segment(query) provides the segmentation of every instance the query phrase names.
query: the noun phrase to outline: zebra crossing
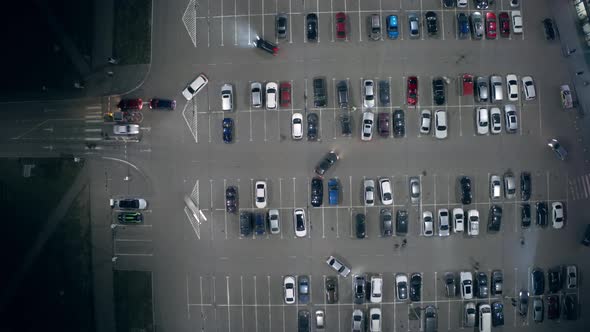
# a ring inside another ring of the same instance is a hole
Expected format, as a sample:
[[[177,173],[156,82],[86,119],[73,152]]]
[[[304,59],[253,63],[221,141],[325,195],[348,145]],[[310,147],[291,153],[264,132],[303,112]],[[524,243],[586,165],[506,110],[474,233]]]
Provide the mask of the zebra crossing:
[[[579,200],[588,199],[590,195],[590,173],[586,173],[588,174],[581,175],[574,178],[570,178],[568,186],[569,186],[569,190],[571,195],[571,199],[575,200]]]

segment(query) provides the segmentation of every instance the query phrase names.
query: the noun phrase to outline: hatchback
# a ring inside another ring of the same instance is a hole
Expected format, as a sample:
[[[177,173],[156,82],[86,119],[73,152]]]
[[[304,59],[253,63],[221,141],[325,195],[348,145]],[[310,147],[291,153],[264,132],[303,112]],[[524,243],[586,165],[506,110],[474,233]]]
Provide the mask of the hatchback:
[[[277,108],[277,93],[278,87],[277,83],[273,82],[270,82],[266,83],[266,109],[269,110],[276,110]]]
[[[302,139],[303,137],[303,117],[301,113],[293,113],[292,118],[292,138],[296,140]]]
[[[347,35],[347,21],[346,14],[342,12],[338,12],[335,16],[336,26],[336,38],[340,40],[346,39]]]
[[[419,17],[417,13],[408,13],[408,18],[409,30],[410,38],[418,38],[420,35],[420,28]]]
[[[505,198],[508,199],[514,199],[516,196],[516,180],[513,173],[509,171],[504,174],[504,182]]]
[[[533,301],[533,320],[536,322],[542,322],[543,320],[544,306],[543,300],[539,298],[535,298]]]
[[[500,176],[496,175],[491,175],[490,178],[490,198],[493,200],[497,200],[501,198],[502,188],[502,184]]]
[[[390,114],[387,112],[380,112],[378,115],[378,131],[380,136],[383,137],[389,137],[390,131]]]
[[[398,16],[396,15],[389,15],[386,20],[387,24],[387,28],[388,38],[393,39],[397,39],[399,35],[398,26]]]
[[[376,14],[371,14],[367,19],[367,23],[368,37],[372,40],[380,40],[381,38],[381,20],[380,15]]]
[[[504,99],[503,98],[502,76],[493,75],[491,76],[490,77],[490,82],[491,98],[493,102],[500,102]]]

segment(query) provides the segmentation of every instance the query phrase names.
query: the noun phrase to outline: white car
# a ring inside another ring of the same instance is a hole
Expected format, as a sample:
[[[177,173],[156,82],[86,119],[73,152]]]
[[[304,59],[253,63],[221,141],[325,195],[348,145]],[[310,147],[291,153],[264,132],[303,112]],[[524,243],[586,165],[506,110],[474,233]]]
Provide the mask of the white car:
[[[369,180],[364,180],[363,186],[364,188],[364,202],[365,206],[374,206],[375,200],[375,184],[374,180],[367,179]]]
[[[303,117],[301,113],[293,113],[292,118],[292,138],[296,140],[302,139],[303,137]]]
[[[489,123],[488,110],[485,108],[478,108],[476,114],[476,128],[477,134],[481,135],[485,135],[488,134],[489,130]]]
[[[522,34],[523,32],[523,22],[522,18],[521,13],[520,11],[512,11],[511,13],[512,19],[512,23],[513,33],[518,34]]]
[[[502,129],[502,117],[500,108],[496,107],[492,107],[490,110],[490,130],[492,134],[497,134],[501,133]]]
[[[457,0],[457,7],[459,8],[463,8],[467,7],[468,3],[468,1],[466,0]]]
[[[437,110],[435,113],[435,137],[438,139],[445,139],[447,136],[447,116],[446,111],[442,110]]]
[[[233,109],[233,86],[230,84],[223,84],[221,88],[222,111],[230,111],[230,113]]]
[[[371,289],[370,300],[371,303],[381,303],[382,301],[382,295],[383,281],[382,277],[378,276],[372,276],[370,281],[371,285]]]
[[[339,275],[345,278],[348,276],[351,271],[350,268],[345,265],[336,258],[333,256],[329,256],[327,260],[326,261],[327,264],[339,273]]]
[[[296,290],[295,285],[295,278],[291,276],[285,276],[283,285],[284,287],[284,300],[286,304],[291,304],[295,303],[296,293],[295,295]]]
[[[423,231],[423,235],[426,237],[432,237],[434,234],[434,225],[433,216],[432,212],[428,211],[423,211],[422,217],[423,223],[422,229]]]
[[[508,104],[510,105],[505,105],[505,124],[506,132],[511,133],[515,133],[518,129],[518,121],[517,116],[516,109],[514,105]]]
[[[506,81],[508,96],[508,100],[511,101],[517,101],[518,99],[518,79],[516,75],[512,74],[508,74],[506,77]]]
[[[396,284],[396,294],[397,298],[399,301],[403,301],[407,300],[408,294],[408,278],[406,274],[400,273],[398,274],[397,274],[395,278]],[[402,292],[399,292],[401,288]]]
[[[269,226],[271,234],[279,234],[280,232],[280,227],[279,210],[277,209],[272,209],[268,211],[268,218]]]
[[[468,211],[468,216],[467,220],[468,224],[468,235],[471,236],[475,236],[479,235],[479,213],[477,210],[473,209]]]
[[[393,203],[393,198],[392,187],[390,179],[386,178],[380,178],[379,181],[380,192],[380,196],[382,204],[387,205],[392,205]]]
[[[277,83],[273,82],[270,82],[266,83],[266,109],[269,110],[276,110],[277,108],[277,93],[278,87]]]
[[[189,101],[197,94],[202,90],[202,88],[206,86],[208,82],[208,78],[203,74],[201,74],[182,91],[182,95]]]
[[[374,121],[374,113],[370,112],[371,111],[367,111],[363,113],[362,122],[362,127],[361,140],[366,141],[370,141],[372,138],[372,132]]]
[[[257,208],[265,208],[267,204],[267,185],[266,181],[256,181],[255,186],[255,204]]]
[[[261,83],[257,82],[252,82],[251,85],[251,103],[252,107],[256,108],[260,108],[262,106],[263,94],[262,87]]]
[[[565,219],[564,214],[563,204],[560,202],[553,202],[552,205],[552,225],[554,229],[559,229],[563,228]]]
[[[373,108],[375,105],[375,96],[374,81],[372,80],[364,80],[363,84],[364,88],[364,107],[367,108]]]
[[[304,237],[307,235],[306,224],[305,211],[301,208],[296,208],[298,209],[294,209],[293,218],[294,216],[294,225],[295,233],[296,237]]]
[[[126,124],[124,125],[114,125],[113,128],[113,133],[116,135],[135,135],[139,134],[139,125],[137,124]]]
[[[536,92],[534,82],[532,77],[530,76],[524,76],[521,78],[522,88],[526,101],[534,100],[536,97]]]
[[[380,308],[371,308],[369,311],[369,331],[372,332],[381,332],[381,317],[382,317]]]
[[[449,236],[450,234],[449,212],[447,208],[445,208],[438,210],[439,231],[439,236]]]
[[[467,271],[468,272],[460,272],[460,279],[461,295],[464,300],[469,300],[473,298],[473,278],[472,273]]]
[[[453,220],[453,231],[456,233],[460,232],[464,232],[464,227],[465,229],[464,222],[464,213],[463,209],[459,208],[455,208],[452,210]]]
[[[420,129],[420,133],[423,134],[429,134],[431,129],[431,118],[432,116],[430,110],[422,110],[421,112]]]
[[[110,207],[114,209],[121,209],[142,210],[146,209],[147,205],[147,201],[142,198],[111,198],[109,202]]]
[[[500,176],[496,175],[491,175],[490,180],[490,198],[493,200],[497,200],[501,198],[502,194],[502,184]]]

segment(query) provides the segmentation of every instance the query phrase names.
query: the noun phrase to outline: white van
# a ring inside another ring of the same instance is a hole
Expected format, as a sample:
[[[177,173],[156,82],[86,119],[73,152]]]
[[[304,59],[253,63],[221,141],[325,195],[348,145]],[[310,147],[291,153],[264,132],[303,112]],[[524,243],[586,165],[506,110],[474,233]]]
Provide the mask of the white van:
[[[490,332],[491,330],[491,308],[489,304],[480,304],[479,307],[479,331],[482,332]]]
[[[563,109],[569,109],[573,108],[573,100],[571,92],[569,85],[564,85],[560,86],[560,95]]]

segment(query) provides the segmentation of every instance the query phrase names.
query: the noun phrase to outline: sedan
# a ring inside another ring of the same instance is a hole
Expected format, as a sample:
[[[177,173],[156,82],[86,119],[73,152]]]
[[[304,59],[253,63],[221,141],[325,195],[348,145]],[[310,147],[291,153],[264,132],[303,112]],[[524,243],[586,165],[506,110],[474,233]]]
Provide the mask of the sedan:
[[[315,113],[308,113],[307,116],[307,138],[309,141],[313,141],[317,140],[318,137],[319,119],[318,115]]]
[[[295,235],[298,237],[304,237],[307,235],[306,224],[305,212],[302,208],[298,208],[294,210],[294,221]]]
[[[543,300],[536,297],[533,301],[533,320],[538,323],[543,321],[544,305]]]
[[[542,295],[544,292],[544,288],[545,278],[543,270],[539,268],[534,268],[531,272],[531,280],[532,294],[535,295]]]
[[[430,110],[423,110],[421,111],[420,124],[420,133],[423,134],[429,134],[431,129],[431,114]]]
[[[317,41],[318,18],[316,14],[312,13],[311,13],[306,16],[306,27],[307,41],[311,41],[313,42]]]
[[[450,235],[450,231],[449,214],[448,209],[440,209],[438,210],[439,230],[439,236],[448,236]]]
[[[286,304],[291,304],[295,303],[295,278],[291,276],[286,276],[285,275],[283,284],[284,290],[284,300]]]
[[[304,275],[298,277],[298,291],[299,303],[305,304],[309,302],[310,292],[310,284],[309,277]]]
[[[366,218],[364,214],[362,213],[357,213],[356,216],[356,220],[355,231],[357,239],[361,239],[365,238],[366,234]]]
[[[395,279],[396,283],[396,292],[397,298],[399,301],[403,301],[407,300],[408,296],[408,278],[406,274],[401,274],[401,273],[396,275]]]
[[[563,204],[560,202],[553,202],[552,205],[552,225],[554,229],[559,229],[563,228],[565,219],[564,215],[564,211]]]
[[[485,298],[488,297],[488,292],[487,275],[483,272],[480,272],[476,273],[476,281],[475,279],[476,293],[477,297],[481,298]]]
[[[506,77],[506,81],[508,96],[508,100],[513,101],[517,101],[518,99],[518,80],[516,75],[512,74],[508,74]]]
[[[272,209],[268,211],[268,221],[269,227],[271,234],[278,234],[280,233],[280,229],[279,210],[277,209]]]
[[[283,39],[287,37],[287,25],[288,19],[286,14],[278,14],[275,19],[276,30],[276,34],[277,38],[282,39]]]
[[[311,205],[314,207],[318,207],[322,205],[323,201],[323,183],[322,179],[318,177],[314,177],[311,182],[311,189],[310,196]]]
[[[549,269],[548,274],[548,282],[549,292],[552,293],[556,293],[560,290],[562,286],[561,269],[559,267],[555,268]]]
[[[338,280],[337,278],[332,276],[327,276],[325,282],[325,288],[326,302],[329,304],[333,304],[338,302]]]
[[[466,303],[464,308],[465,314],[465,322],[464,326],[467,327],[473,327],[475,326],[476,316],[476,308],[475,303],[471,302],[467,302],[469,303]]]
[[[142,99],[139,98],[135,99],[121,99],[117,105],[118,108],[123,111],[128,110],[141,110],[143,107],[143,103]]]
[[[432,212],[428,211],[423,211],[422,216],[423,224],[422,228],[423,234],[426,237],[432,237],[434,234],[434,227],[433,222],[434,224]]]
[[[353,285],[354,303],[359,304],[363,304],[365,300],[366,296],[366,277],[363,275],[355,275],[353,281]]]
[[[127,124],[125,125],[114,125],[113,128],[113,133],[116,135],[135,135],[139,134],[139,125],[137,124]]]
[[[398,209],[396,213],[396,234],[400,236],[407,234],[408,230],[408,212],[405,210]]]
[[[438,105],[443,105],[445,102],[445,87],[443,79],[440,77],[433,79],[432,83],[433,89],[433,99],[435,104]]]
[[[470,32],[470,29],[468,17],[465,13],[459,13],[458,12],[457,17],[458,39],[467,39]]]
[[[435,36],[438,32],[438,25],[437,14],[433,11],[429,11],[425,13],[425,22],[427,29],[427,33],[431,36]]]
[[[516,110],[514,105],[508,104],[510,105],[505,105],[504,110],[505,108],[505,124],[506,132],[509,133],[515,133],[518,129],[518,120]]]
[[[292,137],[294,140],[298,140],[302,139],[303,135],[303,117],[301,113],[293,113],[292,118]]]
[[[222,110],[225,111],[233,111],[233,86],[230,84],[223,84],[221,88],[221,92]]]
[[[346,39],[347,35],[347,23],[346,14],[342,12],[340,12],[335,15],[336,29],[336,38],[340,40]]]
[[[523,92],[525,96],[525,100],[530,101],[530,100],[534,100],[536,97],[536,92],[534,82],[532,77],[530,76],[523,76],[521,79],[521,84]]]
[[[363,104],[365,108],[373,108],[375,105],[375,90],[374,81],[372,80],[365,80],[363,84],[364,88],[364,102]]]
[[[141,212],[121,212],[123,213],[119,213],[117,217],[119,222],[123,224],[128,223],[136,224],[144,222],[143,221],[143,216]]]
[[[372,332],[381,332],[381,317],[382,313],[380,308],[371,308],[369,311],[369,320],[370,318],[369,325],[369,331]]]
[[[564,298],[563,305],[563,314],[566,320],[576,320],[578,316],[577,299],[577,298],[576,294],[566,294]]]
[[[477,134],[482,135],[487,135],[489,131],[489,125],[488,110],[485,108],[479,108],[476,113],[476,124]]]
[[[393,218],[392,213],[390,208],[384,208],[380,210],[380,214],[381,234],[384,237],[392,236],[393,232]]]
[[[463,300],[469,300],[473,298],[473,278],[471,272],[461,272],[460,275],[461,295]]]
[[[418,38],[420,35],[420,27],[419,18],[417,13],[408,13],[408,17],[409,31],[410,38]]]
[[[497,205],[492,205],[490,208],[488,223],[488,231],[491,232],[497,232],[500,230],[502,218],[502,207],[501,207]]]
[[[414,106],[417,104],[418,98],[418,80],[416,76],[409,76],[407,80],[407,104],[410,106]]]
[[[503,274],[501,270],[494,270],[493,272],[492,270],[491,281],[491,291],[492,295],[501,295],[503,291]]]
[[[345,278],[349,275],[350,271],[351,271],[350,268],[333,256],[329,256],[327,260],[326,261],[327,264],[339,273],[339,275]]]
[[[316,167],[315,169],[315,173],[321,176],[322,176],[337,162],[339,158],[338,154],[334,151],[331,151],[327,153]]]
[[[277,108],[277,93],[278,87],[277,83],[273,82],[270,82],[266,83],[266,109],[269,110],[276,110]]]
[[[546,40],[554,40],[555,38],[555,30],[553,26],[553,20],[549,18],[545,18],[543,21],[545,36]]]
[[[420,182],[420,178],[418,177],[410,177],[409,181],[410,193],[411,202],[414,203],[418,203],[420,198],[421,191]]]
[[[467,214],[468,228],[468,235],[471,236],[475,236],[479,235],[479,212],[474,209],[470,209]]]
[[[290,82],[281,82],[279,88],[279,103],[281,107],[289,107],[291,104],[291,93],[292,89],[291,84]]]
[[[353,312],[352,317],[352,332],[364,332],[365,330],[365,324],[363,311],[359,309],[355,309]]]
[[[265,40],[258,36],[256,36],[256,40],[254,41],[254,45],[258,48],[266,52],[275,56],[278,54],[279,48],[274,44],[266,40]]]
[[[504,315],[503,310],[504,306],[503,303],[499,302],[493,302],[492,305],[492,326],[496,327],[499,326],[503,326],[504,324]]]
[[[460,198],[461,202],[463,205],[467,205],[471,204],[472,200],[472,189],[471,180],[468,176],[463,176],[458,179],[459,193]]]
[[[539,226],[543,227],[547,226],[547,203],[545,202],[537,202],[536,205],[536,212],[537,210],[536,217],[536,224]]]
[[[470,23],[471,31],[473,39],[477,39],[478,40],[483,38],[484,33],[484,29],[483,20],[481,12],[473,12],[470,16]]]
[[[501,112],[500,108],[496,107],[492,107],[490,110],[490,132],[493,134],[497,134],[501,133],[502,129],[502,119]]]
[[[263,97],[262,84],[258,82],[252,82],[251,85],[251,101],[252,107],[256,108],[260,108],[262,105]]]
[[[445,139],[447,136],[447,115],[445,110],[439,110],[435,111],[435,137],[438,139]]]
[[[238,208],[238,192],[237,187],[233,186],[227,186],[225,195],[226,201],[226,211],[229,213],[236,213]]]
[[[381,80],[380,82],[379,80],[379,98],[381,105],[381,106],[385,106],[389,105],[390,101],[390,88],[389,81],[385,80]]]
[[[414,273],[411,275],[410,282],[410,300],[414,302],[417,302],[421,300],[421,295],[422,277],[420,273]]]
[[[392,187],[390,179],[386,178],[379,179],[380,196],[382,204],[386,205],[390,205],[393,204],[393,198]],[[373,180],[368,180],[371,181]]]
[[[230,118],[224,118],[222,121],[222,127],[223,139],[224,143],[231,143],[233,140],[233,133],[234,123],[232,119]]]
[[[520,11],[512,11],[511,15],[512,17],[512,21],[513,33],[518,34],[522,34],[523,32],[523,22],[522,18],[521,13]]]
[[[547,318],[551,320],[554,320],[559,319],[560,313],[560,307],[559,296],[555,295],[552,295],[547,297]]]
[[[255,186],[255,204],[257,208],[262,209],[266,207],[267,203],[267,185],[266,181],[256,181]]]
[[[375,200],[375,184],[374,180],[368,179],[363,181],[363,185],[364,191],[364,205],[367,206],[374,206]]]
[[[463,209],[459,208],[455,208],[452,210],[453,220],[453,231],[456,233],[460,232],[464,232],[465,227],[464,222],[464,213]]]
[[[487,102],[489,97],[488,81],[486,77],[477,77],[476,82],[477,98],[479,102]]]
[[[363,113],[362,122],[363,122],[362,127],[361,140],[366,141],[370,141],[372,138],[372,131],[374,120],[374,113],[368,111]]]
[[[557,157],[561,160],[565,160],[568,154],[567,151],[560,143],[557,139],[553,138],[547,143],[550,148],[554,151]]]
[[[175,100],[154,98],[149,101],[149,105],[150,109],[159,109],[174,110],[176,106],[176,102]]]
[[[147,201],[145,199],[141,198],[123,198],[119,199],[113,198],[109,200],[110,207],[116,209],[142,210],[146,209],[147,205]]]
[[[499,14],[499,18],[500,32],[501,37],[508,38],[510,33],[510,18],[508,13],[506,12],[502,12]]]
[[[404,110],[395,110],[393,114],[393,129],[394,137],[399,138],[399,137],[403,137],[405,134],[405,115],[403,111]]]

